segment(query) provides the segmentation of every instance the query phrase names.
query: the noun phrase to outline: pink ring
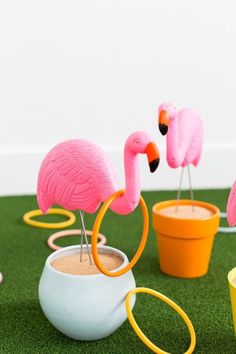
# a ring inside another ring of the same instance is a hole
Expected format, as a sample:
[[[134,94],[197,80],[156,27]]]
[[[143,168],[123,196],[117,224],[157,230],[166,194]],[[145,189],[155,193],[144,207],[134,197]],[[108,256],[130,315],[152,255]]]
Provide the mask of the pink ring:
[[[81,235],[81,229],[78,229],[74,230],[70,230],[60,231],[53,234],[49,236],[47,243],[49,247],[53,250],[57,250],[61,248],[62,248],[54,243],[54,241],[60,238],[67,236],[77,235]],[[106,244],[107,239],[106,238],[103,234],[99,233],[98,236],[100,242],[98,242],[98,245],[102,245]],[[86,234],[91,237],[92,235],[92,231],[90,230],[86,230]]]
[[[0,282],[1,284],[3,280],[3,276],[1,272],[0,274]]]

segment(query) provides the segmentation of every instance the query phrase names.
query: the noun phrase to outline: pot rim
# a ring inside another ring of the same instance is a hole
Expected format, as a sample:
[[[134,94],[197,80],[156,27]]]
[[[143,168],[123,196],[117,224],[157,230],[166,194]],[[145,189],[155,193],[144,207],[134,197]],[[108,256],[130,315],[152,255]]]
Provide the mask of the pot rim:
[[[192,201],[191,199],[182,199],[178,200],[179,205],[192,205],[193,201],[194,202],[194,206],[200,206],[212,211],[212,215],[200,219],[181,218],[169,216],[167,215],[159,214],[158,211],[163,209],[166,207],[176,205],[176,199],[171,199],[173,200],[168,200],[159,202],[153,205],[152,210],[153,214],[169,221],[172,220],[178,220],[190,222],[193,221],[206,221],[216,217],[220,214],[220,211],[218,207],[213,204],[203,201],[196,200]]]
[[[51,264],[51,263],[55,256],[70,250],[78,249],[80,250],[81,245],[74,245],[70,246],[67,246],[55,251],[48,256],[45,263],[45,267],[46,267],[51,271],[62,276],[73,278],[80,278],[84,279],[94,277],[98,278],[99,277],[106,277],[104,274],[100,273],[97,274],[79,275],[67,273],[62,272],[54,268]],[[119,270],[126,266],[129,262],[128,258],[125,253],[120,250],[110,246],[104,245],[98,245],[98,251],[102,250],[106,251],[100,253],[114,253],[118,255],[118,256],[122,258],[123,262],[119,267],[112,270],[111,272],[114,272]],[[88,248],[85,244],[82,246],[83,250]],[[88,245],[90,249],[91,251],[91,244]]]

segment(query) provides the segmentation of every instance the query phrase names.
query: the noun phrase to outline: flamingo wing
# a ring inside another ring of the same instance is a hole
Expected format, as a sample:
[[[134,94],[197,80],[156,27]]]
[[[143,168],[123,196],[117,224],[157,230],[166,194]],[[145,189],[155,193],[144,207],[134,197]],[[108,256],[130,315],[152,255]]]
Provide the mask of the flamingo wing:
[[[183,156],[183,161],[181,165],[184,167],[191,163],[195,166],[197,166],[199,162],[201,156],[203,141],[203,123],[201,118],[198,113],[193,110],[189,108],[184,108],[179,113],[179,119],[180,133],[179,131],[180,137],[180,146],[182,150]]]
[[[63,171],[64,166],[63,163],[61,165],[62,169],[56,166],[57,161],[52,161],[44,166],[40,172],[43,171],[39,175],[37,193],[37,198],[40,209],[45,213],[53,204],[58,204],[67,209],[72,210],[81,209],[87,212],[91,212],[99,206],[99,201],[94,203],[95,196],[91,192],[92,189],[88,179],[81,178],[80,184],[75,181],[78,180],[80,175],[84,176],[81,170],[80,173],[76,172],[76,179],[72,181],[71,175],[73,172],[73,167],[68,174]]]
[[[58,204],[64,208],[71,210],[81,209],[89,213],[94,212],[99,206],[100,202],[96,195],[92,186],[91,176],[89,174],[86,168],[90,157],[87,149],[84,148],[87,142],[79,141],[69,141],[59,144],[52,149],[45,158],[42,164],[39,172],[37,190],[37,198],[40,209],[45,212],[54,204]],[[87,150],[87,154],[86,156],[85,150]]]
[[[236,181],[235,181],[232,187],[228,198],[227,207],[227,220],[229,225],[232,226],[236,225]]]
[[[63,143],[59,144],[50,151],[44,160],[40,169],[38,180],[37,193],[37,198],[40,209],[45,212],[54,204],[58,204],[67,209],[72,210],[80,209],[86,212],[91,213],[95,212],[99,206],[102,199],[99,193],[104,187],[104,183],[109,185],[111,190],[109,193],[113,192],[114,188],[114,179],[111,167],[103,151],[96,145],[85,140],[70,140]]]
[[[192,125],[188,112],[184,109],[179,111],[174,119],[170,121],[170,123],[167,135],[167,161],[170,167],[175,168],[180,166],[184,166],[185,161],[188,151],[191,140]]]

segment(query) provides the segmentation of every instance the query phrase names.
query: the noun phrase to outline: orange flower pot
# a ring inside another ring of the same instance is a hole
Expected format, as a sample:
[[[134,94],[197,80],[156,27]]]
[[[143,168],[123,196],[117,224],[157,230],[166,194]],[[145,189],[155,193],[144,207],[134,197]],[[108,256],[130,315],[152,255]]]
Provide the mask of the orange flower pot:
[[[171,200],[158,203],[154,205],[152,210],[153,220],[153,226],[157,234],[157,239],[159,251],[160,265],[161,270],[165,273],[172,276],[184,278],[193,278],[202,276],[206,274],[208,270],[214,238],[218,230],[220,218],[219,214],[220,212],[216,206],[202,201],[194,201],[194,205],[205,208],[211,211],[212,215],[203,219],[191,219],[174,217],[160,214],[161,209],[172,206],[176,206],[176,200]],[[177,205],[192,205],[192,200],[180,200]]]

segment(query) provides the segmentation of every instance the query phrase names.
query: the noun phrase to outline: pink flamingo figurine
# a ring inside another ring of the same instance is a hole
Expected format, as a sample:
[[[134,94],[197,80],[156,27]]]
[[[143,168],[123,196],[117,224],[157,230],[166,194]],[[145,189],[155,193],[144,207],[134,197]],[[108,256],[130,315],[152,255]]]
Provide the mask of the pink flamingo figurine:
[[[182,183],[184,167],[188,166],[188,174],[191,196],[193,201],[193,193],[189,165],[192,164],[196,167],[198,164],[201,156],[203,141],[203,123],[199,114],[190,108],[185,108],[178,111],[176,109],[171,103],[164,103],[159,106],[159,129],[163,136],[167,134],[167,161],[170,167],[175,168],[182,166],[179,188],[177,198],[179,200]]]
[[[91,259],[84,222],[84,212],[93,213],[97,210],[101,202],[105,201],[115,192],[120,189],[118,186],[117,179],[110,160],[101,148],[92,142],[80,139],[78,140],[69,140],[56,145],[47,155],[43,161],[39,172],[37,190],[37,198],[40,209],[45,213],[54,204],[58,204],[67,209],[72,210],[79,210],[83,233],[81,233],[80,261],[82,261],[82,250],[83,236],[84,234],[91,265]],[[135,132],[129,136],[125,144],[124,153],[125,183],[125,190],[123,195],[111,204],[110,209],[119,214],[127,214],[133,211],[138,205],[140,198],[140,179],[138,158],[138,154],[145,154],[147,155],[151,173],[157,169],[159,162],[159,154],[157,146],[153,142],[149,135],[143,132]]]
[[[236,225],[236,181],[235,181],[232,187],[228,198],[227,207],[227,219],[228,223],[231,227]]]

